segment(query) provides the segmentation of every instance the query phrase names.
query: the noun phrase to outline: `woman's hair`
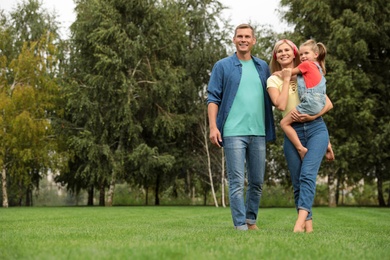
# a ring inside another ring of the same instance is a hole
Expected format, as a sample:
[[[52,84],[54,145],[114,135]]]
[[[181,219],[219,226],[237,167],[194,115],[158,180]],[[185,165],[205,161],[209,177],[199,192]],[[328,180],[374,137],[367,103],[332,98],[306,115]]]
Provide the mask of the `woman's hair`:
[[[326,74],[325,63],[325,57],[327,52],[326,48],[324,44],[320,42],[317,43],[315,40],[312,39],[308,40],[300,45],[303,46],[309,46],[314,53],[318,53],[317,61],[321,67],[324,76]]]
[[[286,39],[282,39],[275,43],[272,54],[271,62],[270,63],[270,67],[271,73],[282,70],[282,69],[281,65],[277,62],[276,58],[276,54],[279,47],[284,43],[288,44],[292,49],[295,56],[294,61],[294,67],[298,66],[300,63],[300,59],[298,58],[299,54],[298,53],[298,49],[296,45],[291,41]]]

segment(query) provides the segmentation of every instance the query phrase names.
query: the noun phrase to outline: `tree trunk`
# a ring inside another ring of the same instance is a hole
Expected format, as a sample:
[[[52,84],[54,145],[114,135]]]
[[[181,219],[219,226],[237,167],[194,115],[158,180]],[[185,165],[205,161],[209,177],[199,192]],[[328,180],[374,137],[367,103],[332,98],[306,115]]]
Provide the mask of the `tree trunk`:
[[[376,172],[377,180],[377,184],[378,198],[378,202],[380,207],[384,207],[386,206],[384,198],[383,189],[383,181],[381,172],[377,170]]]
[[[155,187],[155,205],[160,205],[159,194],[160,179],[160,175],[158,173],[157,175]]]
[[[332,172],[328,174],[328,206],[331,207],[335,207],[337,206],[336,201],[336,184],[334,178],[334,172]]]
[[[200,127],[202,131],[204,139],[204,146],[206,151],[208,164],[208,171],[210,182],[211,190],[215,206],[216,207],[218,207],[218,203],[215,192],[213,182],[211,167],[211,161],[208,143],[209,142],[207,136],[208,131],[206,130],[207,126],[207,118],[205,114],[204,119],[204,123],[203,127],[202,124]]]
[[[88,191],[88,198],[87,205],[89,206],[93,206],[94,191],[94,187],[92,186],[91,186]]]
[[[99,194],[99,206],[105,206],[105,188],[104,184],[101,184]]]
[[[2,171],[2,197],[3,201],[2,205],[4,208],[8,208],[8,201],[7,184],[6,168],[7,167],[3,166]]]
[[[192,193],[193,187],[191,175],[189,170],[186,170],[185,185],[185,191],[189,199],[191,199],[192,202],[194,202],[193,191]]]
[[[388,195],[388,199],[387,206],[390,207],[390,183],[389,181]]]
[[[187,170],[187,179],[186,177],[188,184],[188,188],[189,190],[188,195],[191,200],[191,202],[193,205],[196,204],[196,195],[195,197],[196,192],[194,183],[192,181],[192,177],[191,173]]]
[[[148,194],[149,190],[148,186],[145,186],[145,190],[144,188],[145,192],[145,204],[147,207],[148,203],[148,196],[149,198]]]
[[[79,204],[80,199],[80,195],[79,192],[76,192],[75,195],[75,203],[77,207]]]
[[[26,196],[25,202],[25,206],[30,206],[31,208],[32,204],[32,188],[29,186],[31,185],[29,185],[26,191],[25,198]]]
[[[113,170],[112,177],[110,183],[109,189],[108,191],[107,206],[112,206],[113,204],[114,191],[115,189],[116,175],[114,171]]]
[[[20,181],[19,184],[18,202],[18,206],[21,207],[22,207],[23,203],[24,192],[23,187],[22,181]]]
[[[341,178],[339,175],[337,178],[336,189],[335,200],[337,207],[339,204],[340,192],[340,188]],[[342,206],[343,204],[343,203],[342,201]],[[342,200],[343,201],[343,197]]]
[[[191,198],[192,202],[194,202],[195,204],[196,198],[195,194],[196,195],[195,185],[192,185],[191,192]]]
[[[225,209],[226,206],[225,201],[225,170],[225,166],[224,151],[222,147],[221,152],[221,177],[221,189],[222,205]]]
[[[113,159],[112,161],[113,169],[111,175],[111,179],[108,192],[107,201],[107,206],[112,206],[113,204],[114,193],[115,189],[116,177],[118,170],[119,172],[121,168],[122,170],[122,166],[121,164],[118,166],[117,160]],[[120,154],[121,148],[121,144],[119,144],[116,150],[116,154]]]

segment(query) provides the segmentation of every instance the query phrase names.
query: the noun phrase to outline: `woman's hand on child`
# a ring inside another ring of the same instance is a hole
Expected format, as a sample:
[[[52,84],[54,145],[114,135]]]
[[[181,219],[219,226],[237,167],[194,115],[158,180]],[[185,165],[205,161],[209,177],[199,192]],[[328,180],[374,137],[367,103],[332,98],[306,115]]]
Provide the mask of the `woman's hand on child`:
[[[295,109],[291,111],[291,116],[294,122],[307,122],[315,120],[317,118],[314,116],[312,116],[308,114],[301,114]]]

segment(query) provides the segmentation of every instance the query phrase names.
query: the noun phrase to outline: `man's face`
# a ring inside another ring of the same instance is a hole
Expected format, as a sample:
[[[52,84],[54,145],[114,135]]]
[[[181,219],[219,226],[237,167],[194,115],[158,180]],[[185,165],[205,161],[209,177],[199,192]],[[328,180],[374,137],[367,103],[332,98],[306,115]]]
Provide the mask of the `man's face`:
[[[245,28],[243,29],[238,29],[234,38],[233,37],[233,41],[236,46],[237,52],[243,53],[247,53],[250,52],[253,46],[256,42],[256,38],[253,35],[253,33],[251,29],[249,28]]]

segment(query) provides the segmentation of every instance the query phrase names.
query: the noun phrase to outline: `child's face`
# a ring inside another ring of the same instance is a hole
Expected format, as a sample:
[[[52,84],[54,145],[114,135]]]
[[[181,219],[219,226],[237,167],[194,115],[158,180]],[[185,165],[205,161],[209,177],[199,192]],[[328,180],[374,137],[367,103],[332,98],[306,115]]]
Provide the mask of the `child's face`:
[[[318,53],[313,52],[313,51],[310,46],[301,46],[300,49],[300,58],[301,62],[308,60],[311,61],[317,61]]]

